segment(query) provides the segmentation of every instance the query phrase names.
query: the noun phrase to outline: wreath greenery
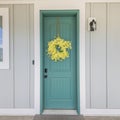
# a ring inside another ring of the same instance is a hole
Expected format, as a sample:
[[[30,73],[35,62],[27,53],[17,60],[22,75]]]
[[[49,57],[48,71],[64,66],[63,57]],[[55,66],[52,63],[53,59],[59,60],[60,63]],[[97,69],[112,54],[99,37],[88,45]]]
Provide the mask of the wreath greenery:
[[[59,36],[57,36],[53,41],[52,39],[49,43],[48,41],[48,51],[47,49],[48,54],[51,59],[51,60],[55,61],[55,62],[64,60],[69,57],[69,54],[68,49],[72,49],[71,42],[70,41],[66,41]]]

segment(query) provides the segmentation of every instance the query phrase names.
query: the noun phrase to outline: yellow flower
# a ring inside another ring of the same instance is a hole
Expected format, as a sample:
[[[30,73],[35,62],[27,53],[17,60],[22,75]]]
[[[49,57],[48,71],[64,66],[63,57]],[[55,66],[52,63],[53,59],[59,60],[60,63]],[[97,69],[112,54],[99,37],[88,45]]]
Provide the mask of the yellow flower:
[[[69,54],[67,50],[70,49],[72,49],[71,42],[70,41],[66,41],[58,36],[59,37],[56,37],[53,41],[52,39],[49,43],[48,41],[48,48],[47,52],[49,56],[51,59],[52,60],[56,62],[57,61],[61,61],[69,57]]]

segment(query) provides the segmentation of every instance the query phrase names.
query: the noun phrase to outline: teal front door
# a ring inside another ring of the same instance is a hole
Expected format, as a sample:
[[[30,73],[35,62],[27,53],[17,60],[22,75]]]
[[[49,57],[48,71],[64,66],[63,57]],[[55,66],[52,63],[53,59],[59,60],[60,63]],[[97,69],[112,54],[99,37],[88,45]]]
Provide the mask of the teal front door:
[[[44,109],[76,109],[77,105],[77,74],[77,70],[76,68],[77,64],[76,53],[77,55],[76,38],[76,17],[72,15],[66,16],[61,16],[55,15],[53,16],[44,16],[43,21],[43,39],[44,57],[44,61],[43,59],[44,67],[44,79],[43,83],[44,87],[43,93],[44,91]],[[56,37],[57,32],[59,32],[61,38],[71,41],[72,45],[72,49],[70,50],[69,51],[69,57],[62,61],[58,61],[56,62],[52,60],[51,60],[47,53],[48,46],[48,42]],[[59,24],[57,21],[59,17]]]

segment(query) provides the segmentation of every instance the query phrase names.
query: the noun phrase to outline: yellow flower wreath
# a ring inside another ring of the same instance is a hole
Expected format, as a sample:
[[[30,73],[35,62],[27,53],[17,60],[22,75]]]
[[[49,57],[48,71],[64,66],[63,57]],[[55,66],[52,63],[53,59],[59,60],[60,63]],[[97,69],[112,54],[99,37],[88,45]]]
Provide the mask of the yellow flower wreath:
[[[52,39],[49,43],[48,41],[48,51],[47,49],[48,54],[51,59],[52,60],[56,62],[57,61],[61,61],[69,57],[69,54],[67,50],[70,49],[72,49],[71,44],[71,42],[70,41],[66,41],[59,36],[57,36],[53,41]]]

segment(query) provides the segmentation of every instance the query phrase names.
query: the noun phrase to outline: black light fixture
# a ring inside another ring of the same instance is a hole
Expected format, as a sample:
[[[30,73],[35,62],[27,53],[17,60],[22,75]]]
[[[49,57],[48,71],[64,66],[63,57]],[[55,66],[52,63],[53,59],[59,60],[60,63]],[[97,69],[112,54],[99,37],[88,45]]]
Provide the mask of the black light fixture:
[[[96,30],[96,18],[90,17],[88,20],[88,30],[91,31],[91,32]]]

